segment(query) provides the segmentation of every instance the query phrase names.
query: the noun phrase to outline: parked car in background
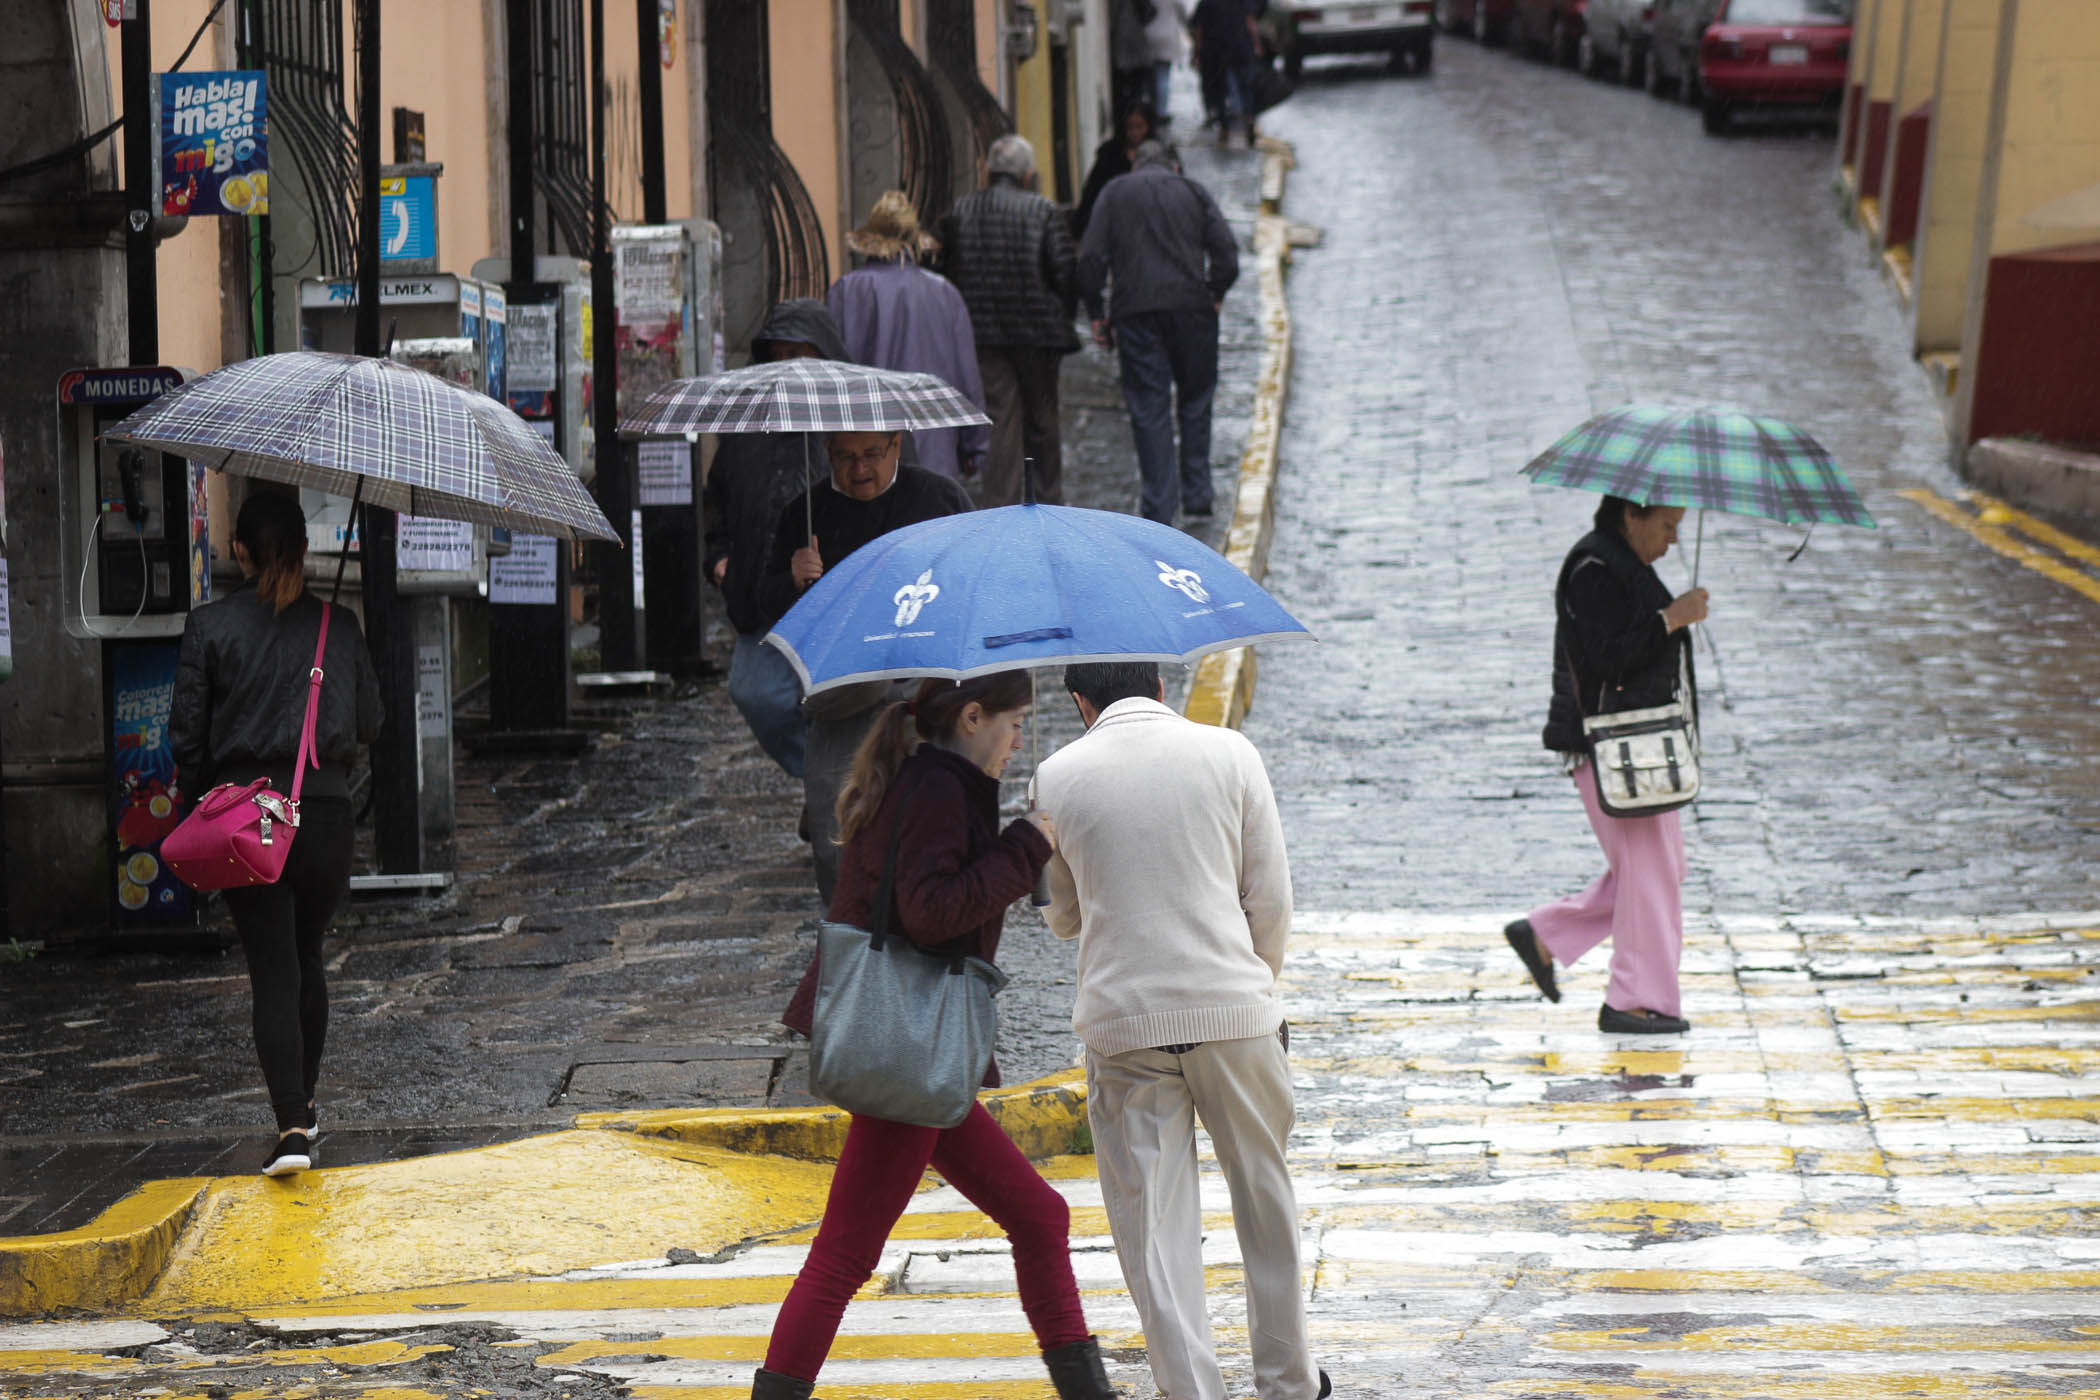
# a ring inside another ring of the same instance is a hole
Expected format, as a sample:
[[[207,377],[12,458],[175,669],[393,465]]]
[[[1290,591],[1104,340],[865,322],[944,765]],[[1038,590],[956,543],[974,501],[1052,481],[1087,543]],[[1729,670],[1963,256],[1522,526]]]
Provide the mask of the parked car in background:
[[[1569,66],[1575,63],[1589,0],[1516,0],[1509,23],[1509,42],[1513,48],[1545,56],[1557,65]]]
[[[1448,32],[1468,33],[1485,45],[1500,42],[1507,36],[1516,0],[1434,0],[1436,21]]]
[[[1747,105],[1816,105],[1835,109],[1845,84],[1851,42],[1852,0],[1725,0],[1702,35],[1699,52],[1698,85],[1705,129],[1714,134],[1725,132],[1738,108]]]
[[[1434,0],[1355,0],[1351,3],[1305,3],[1270,6],[1270,14],[1285,10],[1287,22],[1275,24],[1268,40],[1281,57],[1285,74],[1295,84],[1306,55],[1388,53],[1395,69],[1409,62],[1417,73],[1428,72],[1433,61]]]
[[[1643,82],[1656,0],[1588,0],[1583,33],[1578,45],[1576,67],[1587,76],[1601,76],[1608,71],[1630,86],[1639,86]]]
[[[1696,105],[1700,100],[1698,84],[1699,43],[1724,0],[1656,0],[1643,83],[1651,95],[1661,97],[1676,92],[1686,103]]]

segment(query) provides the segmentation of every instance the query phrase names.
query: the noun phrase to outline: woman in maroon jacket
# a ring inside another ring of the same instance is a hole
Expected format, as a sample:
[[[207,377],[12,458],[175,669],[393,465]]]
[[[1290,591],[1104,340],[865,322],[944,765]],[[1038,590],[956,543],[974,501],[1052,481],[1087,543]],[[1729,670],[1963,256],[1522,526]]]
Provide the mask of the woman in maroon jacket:
[[[890,704],[862,743],[837,807],[843,848],[831,918],[866,928],[893,832],[902,823],[890,927],[920,945],[994,960],[1007,907],[1031,890],[1053,851],[1054,831],[1047,815],[1035,811],[999,829],[999,776],[1020,743],[1032,689],[1026,672],[1011,671],[958,683],[927,679],[911,701]],[[942,1130],[854,1115],[818,1234],[774,1325],[764,1367],[756,1373],[752,1400],[808,1400],[851,1296],[868,1280],[884,1244],[929,1165],[1002,1227],[1011,1241],[1021,1300],[1061,1400],[1112,1400],[1096,1340],[1088,1334],[1068,1255],[1069,1209],[980,1104],[954,1128]],[[782,1019],[800,1034],[811,1032],[817,970],[813,961]],[[1000,1083],[995,1063],[986,1083]]]

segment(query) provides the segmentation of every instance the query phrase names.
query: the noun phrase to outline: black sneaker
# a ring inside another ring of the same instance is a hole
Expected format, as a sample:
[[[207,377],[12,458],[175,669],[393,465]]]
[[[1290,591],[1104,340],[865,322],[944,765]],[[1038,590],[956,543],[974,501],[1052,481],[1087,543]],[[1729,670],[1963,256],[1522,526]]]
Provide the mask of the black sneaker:
[[[312,1168],[314,1164],[314,1152],[311,1140],[305,1131],[292,1131],[281,1136],[274,1147],[271,1158],[263,1169],[263,1175],[275,1178],[290,1175]]]

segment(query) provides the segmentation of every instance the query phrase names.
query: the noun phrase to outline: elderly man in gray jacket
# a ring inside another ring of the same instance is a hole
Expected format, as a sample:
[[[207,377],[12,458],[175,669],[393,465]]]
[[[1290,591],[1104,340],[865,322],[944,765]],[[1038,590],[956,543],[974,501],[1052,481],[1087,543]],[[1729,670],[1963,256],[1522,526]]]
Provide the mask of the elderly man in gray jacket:
[[[1080,279],[1098,341],[1117,346],[1141,476],[1141,512],[1149,519],[1172,525],[1178,507],[1191,517],[1208,517],[1214,508],[1210,458],[1212,403],[1217,378],[1219,309],[1238,275],[1238,245],[1215,200],[1203,186],[1181,174],[1171,149],[1155,139],[1139,146],[1131,172],[1109,181],[1096,203],[1080,250]],[[1112,286],[1112,300],[1104,310],[1103,291]],[[1176,418],[1181,435],[1176,454]]]
[[[1200,1116],[1229,1186],[1244,1268],[1255,1387],[1262,1400],[1316,1400],[1332,1390],[1312,1360],[1303,1297],[1296,1202],[1285,1153],[1295,1114],[1277,981],[1291,920],[1291,883],[1278,810],[1259,754],[1239,731],[1192,723],[1163,704],[1157,665],[1149,661],[1070,665],[1064,674],[1088,733],[1042,763],[1036,796],[1058,828],[1046,917],[1055,935],[1079,940],[1074,1026],[1086,1048],[1089,1117],[1103,1197],[1123,1274],[1140,1317],[1156,1385],[1163,1400],[1225,1400],[1206,1305],[1195,1123]]]
[[[969,312],[992,431],[982,498],[986,506],[1014,505],[1023,499],[1024,459],[1033,461],[1036,500],[1062,504],[1059,378],[1063,357],[1080,347],[1073,323],[1077,296],[1077,257],[1066,220],[1056,206],[1036,192],[1035,154],[1027,139],[1010,133],[994,142],[987,155],[987,186],[961,199],[940,224],[941,272],[957,287]]]

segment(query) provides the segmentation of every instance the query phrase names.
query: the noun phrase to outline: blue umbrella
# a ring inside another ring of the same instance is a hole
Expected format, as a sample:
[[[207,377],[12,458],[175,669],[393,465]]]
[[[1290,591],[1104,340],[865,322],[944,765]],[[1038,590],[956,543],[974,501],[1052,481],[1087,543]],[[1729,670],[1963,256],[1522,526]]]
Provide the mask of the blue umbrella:
[[[1026,504],[944,517],[904,527],[863,546],[823,574],[765,638],[786,655],[809,692],[872,679],[937,676],[960,679],[1016,668],[1099,660],[1188,662],[1211,652],[1267,641],[1311,640],[1311,634],[1241,570],[1189,534],[1140,517],[1090,509]]]

